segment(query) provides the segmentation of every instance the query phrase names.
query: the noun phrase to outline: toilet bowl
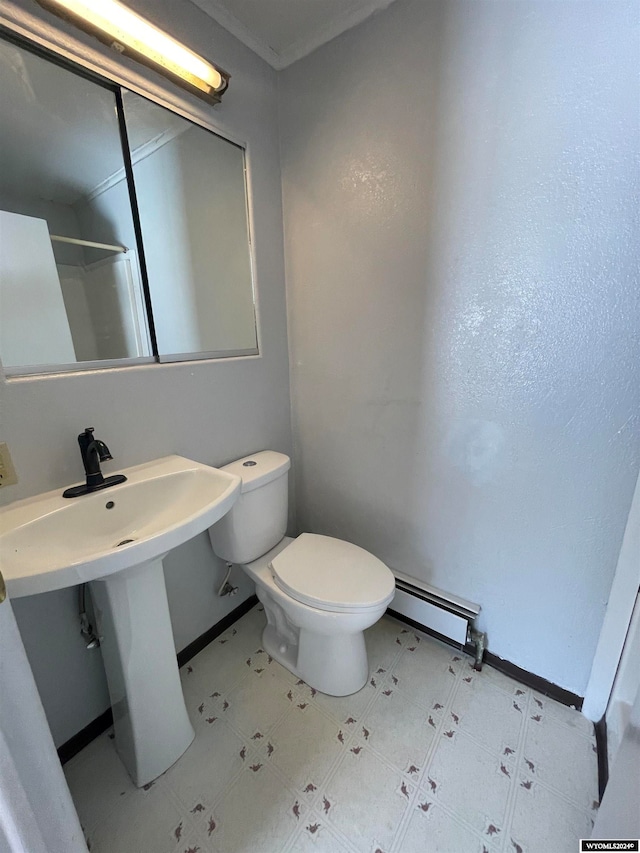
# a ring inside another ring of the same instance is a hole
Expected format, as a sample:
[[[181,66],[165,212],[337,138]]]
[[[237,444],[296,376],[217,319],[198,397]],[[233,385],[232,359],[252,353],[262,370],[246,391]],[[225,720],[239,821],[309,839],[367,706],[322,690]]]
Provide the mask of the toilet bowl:
[[[361,689],[368,679],[368,660],[363,632],[381,618],[395,593],[395,578],[381,561],[360,547],[331,537],[305,533],[294,539],[284,536],[287,514],[287,473],[291,464],[288,456],[270,451],[263,451],[232,463],[223,469],[239,475],[243,481],[241,496],[229,513],[209,530],[214,552],[229,562],[238,564],[254,580],[258,597],[264,607],[267,621],[263,634],[263,647],[269,655],[313,688],[334,696],[348,695]]]

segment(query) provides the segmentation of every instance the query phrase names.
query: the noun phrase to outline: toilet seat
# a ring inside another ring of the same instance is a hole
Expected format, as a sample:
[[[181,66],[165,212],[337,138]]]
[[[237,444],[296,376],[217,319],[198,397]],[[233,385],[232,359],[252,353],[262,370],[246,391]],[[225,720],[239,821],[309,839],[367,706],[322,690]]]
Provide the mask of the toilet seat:
[[[301,603],[323,610],[341,612],[358,612],[379,607],[391,600],[395,591],[395,578],[386,565],[367,551],[355,545],[331,537],[315,534],[303,533],[270,561],[269,566],[276,584],[282,591]]]

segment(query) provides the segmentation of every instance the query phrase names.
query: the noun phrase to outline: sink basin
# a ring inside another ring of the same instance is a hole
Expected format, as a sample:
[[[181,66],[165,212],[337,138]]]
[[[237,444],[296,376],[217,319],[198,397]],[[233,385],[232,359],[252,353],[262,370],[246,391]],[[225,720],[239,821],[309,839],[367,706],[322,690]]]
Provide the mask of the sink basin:
[[[70,499],[62,498],[62,489],[17,502],[0,510],[0,560],[9,596],[16,597],[44,593],[89,581],[113,713],[116,747],[135,784],[142,787],[161,775],[183,754],[195,736],[185,705],[178,670],[162,563],[168,551],[207,529],[229,510],[240,492],[241,480],[236,476],[176,455],[124,469],[127,481],[100,491]]]
[[[51,591],[105,577],[137,564],[157,558],[211,526],[229,510],[238,495],[241,481],[235,475],[174,455],[122,470],[128,481],[99,492],[71,499],[63,499],[61,489],[17,502],[0,510],[0,559],[8,592],[13,598]]]

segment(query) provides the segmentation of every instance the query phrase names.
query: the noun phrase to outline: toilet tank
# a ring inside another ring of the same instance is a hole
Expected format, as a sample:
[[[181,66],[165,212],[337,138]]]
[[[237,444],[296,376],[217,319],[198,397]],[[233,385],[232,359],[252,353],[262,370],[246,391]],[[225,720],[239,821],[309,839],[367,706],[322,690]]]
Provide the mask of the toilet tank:
[[[229,512],[208,530],[214,552],[223,559],[231,563],[246,564],[268,552],[285,536],[288,512],[288,475],[290,460],[288,456],[274,451],[261,451],[226,465],[221,469],[239,476],[242,480],[241,493]]]

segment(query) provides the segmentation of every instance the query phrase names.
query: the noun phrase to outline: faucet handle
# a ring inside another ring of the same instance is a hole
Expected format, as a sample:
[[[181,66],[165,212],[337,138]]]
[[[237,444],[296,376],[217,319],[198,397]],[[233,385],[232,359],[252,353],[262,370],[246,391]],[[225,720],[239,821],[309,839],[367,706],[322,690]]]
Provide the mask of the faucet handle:
[[[85,433],[83,434],[93,434],[95,428],[93,427],[86,427],[83,432]]]

